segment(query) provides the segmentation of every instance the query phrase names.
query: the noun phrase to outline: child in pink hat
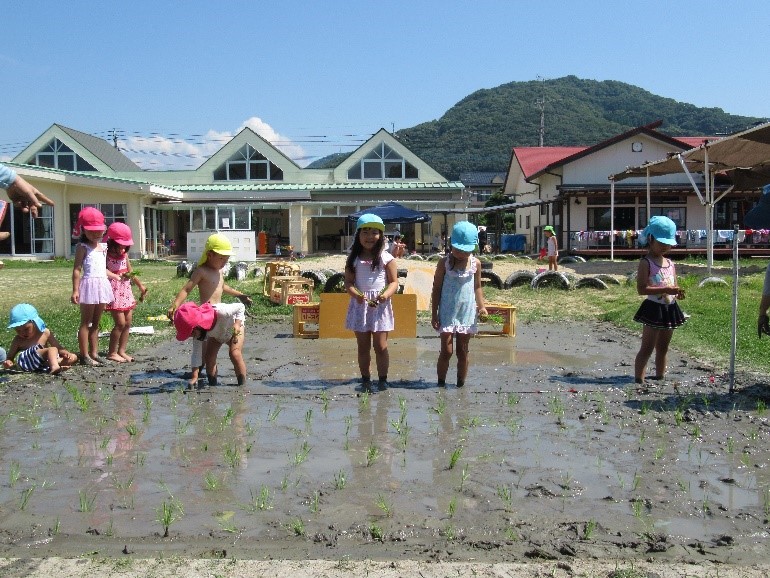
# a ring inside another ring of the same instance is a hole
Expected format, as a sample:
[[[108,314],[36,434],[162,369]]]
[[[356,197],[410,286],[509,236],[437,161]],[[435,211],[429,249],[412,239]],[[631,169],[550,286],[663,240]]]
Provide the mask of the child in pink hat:
[[[200,306],[188,300],[175,311],[173,321],[177,332],[176,339],[183,342],[191,337],[199,341],[206,341],[205,354],[206,371],[209,385],[217,385],[217,356],[222,344],[229,343],[229,355],[234,368],[238,385],[244,385],[246,377],[246,368],[242,353],[244,338],[245,307],[242,303],[222,304],[212,304],[207,302]],[[203,360],[199,357],[192,360],[193,367],[199,367]],[[188,386],[197,385],[197,379],[189,381]]]
[[[114,222],[107,229],[105,237],[107,244],[107,258],[106,262],[107,270],[117,276],[109,278],[113,293],[113,300],[107,305],[106,310],[110,312],[114,322],[114,326],[110,334],[109,347],[107,359],[119,363],[130,362],[135,359],[126,352],[132,323],[133,311],[137,304],[131,288],[132,284],[136,285],[140,291],[139,301],[144,301],[147,290],[133,270],[128,255],[128,250],[133,244],[132,232],[129,226],[121,222]]]

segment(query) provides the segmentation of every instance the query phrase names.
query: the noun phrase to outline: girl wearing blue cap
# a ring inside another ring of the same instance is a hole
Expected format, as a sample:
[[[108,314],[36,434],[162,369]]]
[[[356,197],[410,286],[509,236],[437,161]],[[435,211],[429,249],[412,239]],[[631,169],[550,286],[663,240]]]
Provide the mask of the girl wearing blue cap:
[[[374,349],[380,390],[387,388],[387,375],[389,367],[389,354],[387,346],[388,332],[394,330],[394,320],[391,297],[398,289],[397,270],[395,258],[384,250],[384,223],[379,216],[372,214],[364,214],[358,219],[353,244],[345,265],[345,289],[351,297],[344,326],[355,333],[357,342],[358,362],[364,391],[371,391],[371,378],[370,367],[372,346]]]
[[[642,343],[635,360],[635,382],[644,383],[646,365],[653,351],[655,352],[656,380],[664,379],[667,365],[667,353],[674,329],[685,323],[685,317],[675,299],[684,299],[684,291],[678,287],[674,263],[665,256],[676,243],[676,224],[670,219],[663,216],[653,216],[648,225],[639,236],[639,244],[643,246],[649,244],[648,253],[640,261],[637,274],[637,288],[638,294],[647,296],[634,316],[634,320],[643,324]]]
[[[9,329],[15,329],[16,335],[13,340],[6,359],[2,365],[7,369],[12,368],[15,360],[17,367],[21,370],[31,372],[44,372],[54,374],[58,374],[64,369],[73,365],[78,361],[77,355],[66,350],[47,327],[35,308],[31,304],[22,303],[13,307],[10,313],[10,320]]]
[[[477,333],[477,315],[483,316],[487,315],[481,282],[481,262],[471,254],[477,248],[478,238],[478,227],[467,221],[462,221],[455,224],[451,236],[451,249],[449,255],[438,262],[434,278],[431,301],[432,311],[432,327],[440,332],[441,348],[437,366],[438,386],[445,386],[446,377],[453,352],[453,338],[456,342],[457,358],[457,387],[464,387],[469,365],[469,344],[471,336]]]

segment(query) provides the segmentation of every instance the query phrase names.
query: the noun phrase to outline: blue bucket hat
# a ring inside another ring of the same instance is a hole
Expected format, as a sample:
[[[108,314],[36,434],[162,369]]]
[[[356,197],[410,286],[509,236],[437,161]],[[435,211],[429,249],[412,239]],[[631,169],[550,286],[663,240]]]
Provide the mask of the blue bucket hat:
[[[762,195],[757,205],[744,215],[744,227],[755,229],[765,229],[770,228],[770,184],[763,186]]]
[[[356,226],[356,230],[367,227],[377,229],[384,232],[385,228],[383,220],[378,216],[374,214],[367,213],[362,215],[358,218]]]
[[[451,236],[451,246],[461,251],[472,252],[477,248],[478,242],[478,230],[476,226],[467,221],[460,221],[454,225]]]
[[[676,235],[676,225],[670,218],[663,216],[652,216],[648,225],[640,234],[638,240],[641,245],[648,245],[650,236],[654,237],[657,241],[665,245],[676,246],[677,244],[675,237]]]
[[[22,303],[13,307],[10,312],[10,324],[8,325],[8,329],[19,327],[32,320],[40,331],[45,330],[46,326],[36,309],[31,304]]]

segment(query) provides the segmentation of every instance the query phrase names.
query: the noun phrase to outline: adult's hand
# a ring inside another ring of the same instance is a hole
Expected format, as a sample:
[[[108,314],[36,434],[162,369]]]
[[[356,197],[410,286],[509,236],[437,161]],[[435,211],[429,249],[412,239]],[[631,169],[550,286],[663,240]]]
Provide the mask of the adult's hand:
[[[34,217],[38,217],[38,210],[44,204],[53,206],[54,202],[21,177],[18,174],[13,183],[8,187],[7,192],[8,196],[15,206],[25,212],[29,212]]]

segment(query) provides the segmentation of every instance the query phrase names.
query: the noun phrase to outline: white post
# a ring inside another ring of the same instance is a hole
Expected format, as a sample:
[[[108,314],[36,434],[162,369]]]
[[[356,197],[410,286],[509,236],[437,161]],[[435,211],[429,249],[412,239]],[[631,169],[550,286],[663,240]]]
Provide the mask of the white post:
[[[614,241],[615,237],[614,232],[614,199],[615,183],[614,179],[610,179],[611,185],[611,205],[610,209],[611,213],[610,220],[611,218],[610,225],[611,232],[610,243],[610,257],[611,261],[614,261]]]
[[[732,323],[731,346],[730,358],[729,381],[729,392],[733,393],[734,389],[735,371],[735,364],[737,345],[737,319],[738,297],[739,273],[739,263],[738,259],[739,249],[739,241],[738,239],[739,227],[736,223],[734,226],[733,245],[733,283],[732,306]]]
[[[708,159],[708,148],[704,146],[704,163],[705,189],[707,216],[707,274],[711,275],[712,271],[713,261],[714,233],[713,229],[714,225],[713,210],[713,194],[711,184],[710,171]]]

